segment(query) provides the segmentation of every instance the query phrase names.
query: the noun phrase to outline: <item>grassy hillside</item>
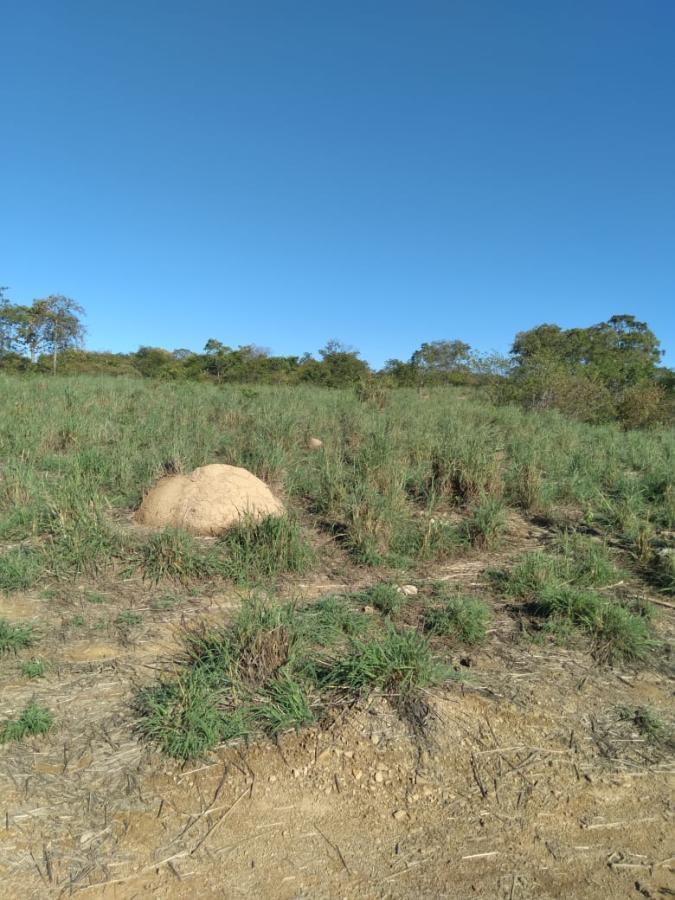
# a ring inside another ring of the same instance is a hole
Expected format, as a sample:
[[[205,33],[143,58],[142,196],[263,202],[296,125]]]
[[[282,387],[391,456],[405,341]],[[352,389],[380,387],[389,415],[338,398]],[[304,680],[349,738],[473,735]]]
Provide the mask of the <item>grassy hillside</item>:
[[[410,568],[423,561],[453,558],[469,545],[497,543],[508,507],[544,518],[550,525],[591,529],[624,547],[642,574],[667,590],[673,587],[663,548],[675,517],[675,433],[671,430],[625,433],[613,425],[591,426],[568,421],[554,412],[530,414],[445,388],[422,392],[403,390],[362,400],[353,392],[303,388],[249,388],[183,384],[177,385],[94,378],[25,381],[5,378],[0,381],[0,538],[6,545],[0,560],[0,590],[28,587],[45,578],[63,578],[115,566],[134,566],[150,577],[161,571],[164,545],[180,543],[180,552],[211,577],[223,567],[227,575],[246,581],[250,562],[243,553],[234,572],[230,545],[219,545],[205,562],[199,548],[178,534],[141,540],[116,526],[116,519],[137,506],[144,493],[160,475],[216,461],[246,467],[269,483],[289,505],[289,530],[301,522],[309,531],[331,533],[359,564]],[[322,438],[323,450],[311,453],[306,447],[309,436]]]
[[[384,391],[228,386],[82,377],[3,379],[0,386],[0,770],[7,772],[0,877],[18,897],[116,886],[146,895],[187,897],[192,875],[219,897],[228,878],[262,896],[377,894],[393,878],[397,896],[441,896],[447,889],[448,821],[452,820],[453,881],[460,896],[508,896],[529,884],[527,896],[587,896],[633,896],[636,870],[653,893],[665,884],[668,796],[663,787],[675,744],[668,671],[673,631],[674,432],[669,430],[631,431],[572,422],[555,412],[525,413],[465,388]],[[287,506],[285,517],[243,524],[218,538],[198,538],[177,529],[154,531],[134,522],[133,512],[158,477],[214,462],[242,465],[264,479]],[[609,859],[605,827],[626,842]],[[294,853],[307,845],[309,855],[298,869]],[[327,875],[324,854],[338,861]],[[508,862],[518,857],[518,881]]]

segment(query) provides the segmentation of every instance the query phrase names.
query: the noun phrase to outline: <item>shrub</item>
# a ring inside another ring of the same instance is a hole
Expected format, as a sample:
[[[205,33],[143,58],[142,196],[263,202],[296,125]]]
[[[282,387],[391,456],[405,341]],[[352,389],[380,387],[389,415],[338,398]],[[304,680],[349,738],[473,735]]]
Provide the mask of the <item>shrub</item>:
[[[622,426],[627,429],[645,428],[661,424],[668,421],[670,410],[666,390],[656,382],[650,381],[642,381],[625,389],[620,398],[617,405],[617,417]]]

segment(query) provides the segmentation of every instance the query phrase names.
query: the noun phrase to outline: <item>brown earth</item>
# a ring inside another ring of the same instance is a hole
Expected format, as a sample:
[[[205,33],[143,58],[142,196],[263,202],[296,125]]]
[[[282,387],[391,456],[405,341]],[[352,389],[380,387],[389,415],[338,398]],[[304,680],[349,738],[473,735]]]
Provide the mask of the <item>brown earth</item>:
[[[408,898],[666,898],[675,892],[672,804],[673,760],[618,717],[616,709],[647,704],[667,715],[672,704],[672,683],[663,671],[600,668],[583,648],[568,649],[527,640],[503,603],[493,596],[494,622],[488,643],[479,651],[458,650],[453,659],[467,679],[427,696],[431,714],[425,734],[412,732],[383,697],[376,696],[337,715],[331,726],[252,745],[221,748],[203,760],[182,766],[159,755],[135,736],[132,703],[138,685],[149,683],[177,652],[176,628],[198,617],[225,620],[240,603],[236,592],[151,589],[134,579],[98,583],[95,603],[83,584],[44,599],[32,593],[0,600],[0,616],[15,620],[35,619],[46,637],[34,652],[51,662],[47,678],[35,683],[20,676],[15,658],[0,661],[0,719],[17,712],[34,694],[54,712],[57,725],[52,735],[0,748],[0,896],[16,898],[80,896],[96,898]],[[335,555],[313,583],[287,582],[283,594],[310,598],[372,580],[372,572],[345,567]],[[482,573],[493,556],[474,556],[426,574],[447,579],[492,598]],[[540,544],[544,532],[526,523],[513,522],[506,557]],[[141,613],[144,623],[135,629],[113,624],[122,608]],[[663,607],[659,629],[672,636],[672,610]]]

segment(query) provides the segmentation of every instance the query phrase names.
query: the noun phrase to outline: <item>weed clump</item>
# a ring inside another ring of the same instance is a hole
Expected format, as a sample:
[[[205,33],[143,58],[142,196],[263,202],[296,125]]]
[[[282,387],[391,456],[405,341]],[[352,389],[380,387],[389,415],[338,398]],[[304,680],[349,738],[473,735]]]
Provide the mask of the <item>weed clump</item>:
[[[37,639],[33,626],[28,623],[12,623],[3,618],[0,618],[0,656],[7,653],[12,652],[16,653],[20,650],[33,645]]]
[[[43,558],[38,551],[22,547],[18,547],[4,553],[0,558],[0,590],[9,593],[30,588],[38,581],[43,571]]]
[[[507,574],[497,574],[496,579],[506,594],[526,601],[525,610],[544,620],[547,630],[565,638],[575,628],[591,637],[596,656],[609,662],[628,661],[644,661],[656,644],[646,610],[610,597],[597,590],[617,577],[617,572],[603,545],[578,534],[562,534],[554,545],[552,554],[537,552],[529,553]]]
[[[286,517],[271,516],[259,521],[246,520],[224,533],[219,542],[220,546],[224,552],[223,573],[238,584],[273,578],[282,573],[300,573],[306,571],[314,561],[313,551],[303,537],[299,525]]]
[[[327,597],[313,605],[273,604],[255,597],[245,603],[230,627],[222,628],[203,627],[186,632],[184,666],[179,675],[165,679],[140,693],[137,705],[141,731],[170,755],[185,759],[202,754],[218,743],[263,733],[272,736],[288,730],[302,728],[319,719],[334,702],[359,698],[366,690],[379,689],[397,696],[411,697],[419,689],[441,682],[448,672],[433,657],[426,637],[412,630],[398,632],[390,625],[384,633],[371,636],[373,617],[356,610],[347,598]]]
[[[48,733],[53,725],[53,716],[49,710],[33,701],[31,701],[24,709],[17,719],[7,721],[0,726],[0,743],[19,741],[26,737]]]
[[[383,582],[377,584],[357,595],[363,602],[371,605],[385,616],[395,617],[407,601],[407,598],[397,585]]]
[[[425,630],[434,635],[454,638],[463,644],[474,645],[481,643],[485,640],[490,619],[490,611],[487,604],[475,598],[458,596],[446,598],[441,605],[431,607],[425,612],[424,619]]]
[[[33,659],[22,662],[20,668],[21,674],[25,677],[31,679],[41,678],[44,677],[46,669],[44,661],[40,659]]]
[[[156,582],[166,578],[173,579],[185,583],[193,579],[208,577],[217,573],[218,569],[217,562],[212,555],[200,548],[194,538],[186,532],[176,528],[168,528],[153,535],[141,546],[139,564],[144,577]]]

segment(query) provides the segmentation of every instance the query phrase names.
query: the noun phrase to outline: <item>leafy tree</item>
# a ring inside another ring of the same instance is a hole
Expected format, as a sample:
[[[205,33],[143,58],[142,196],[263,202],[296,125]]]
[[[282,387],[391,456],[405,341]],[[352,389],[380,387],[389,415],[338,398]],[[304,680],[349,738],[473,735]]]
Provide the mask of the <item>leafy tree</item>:
[[[419,383],[419,378],[420,374],[418,366],[410,362],[405,362],[396,358],[386,360],[383,371],[386,375],[390,376],[396,386],[413,386]]]
[[[29,353],[32,364],[36,363],[41,352],[48,352],[52,358],[52,368],[55,373],[58,354],[67,349],[81,346],[84,330],[80,317],[84,314],[83,308],[74,301],[61,295],[52,295],[44,299],[36,299],[29,307],[9,303],[2,290],[0,294],[0,353],[4,354],[15,351]]]
[[[162,348],[143,346],[134,354],[134,367],[145,377],[152,377],[171,380],[180,379],[183,374],[183,368],[180,361],[175,359],[172,353]]]
[[[0,357],[12,352],[15,348],[16,334],[16,320],[14,312],[15,308],[10,302],[6,295],[7,287],[0,287]]]
[[[53,374],[56,374],[57,358],[58,354],[70,348],[80,347],[83,341],[85,330],[80,317],[84,315],[84,309],[73,300],[62,295],[52,295],[44,300],[34,301],[32,309],[34,309],[42,344],[47,352],[51,354]]]
[[[424,343],[412,354],[411,363],[423,370],[439,374],[446,374],[460,370],[467,370],[471,360],[471,349],[470,345],[460,340],[437,340],[432,342]]]
[[[337,340],[332,339],[327,342],[326,346],[319,351],[322,358],[321,363],[320,382],[329,387],[337,387],[356,384],[370,374],[370,369],[367,363],[359,358],[359,352],[349,348]]]
[[[528,331],[517,334],[512,347],[511,353],[518,367],[526,367],[535,363],[540,370],[547,360],[551,364],[562,365],[572,372],[585,372],[589,377],[597,379],[612,391],[617,391],[656,376],[657,367],[662,355],[658,339],[645,323],[637,320],[632,315],[615,315],[608,320],[587,328],[576,328],[565,330],[556,325],[542,325]]]
[[[215,338],[209,338],[206,343],[204,348],[204,352],[208,358],[204,367],[204,371],[215,376],[217,381],[220,382],[227,367],[226,358],[228,354],[232,353],[232,349]]]

